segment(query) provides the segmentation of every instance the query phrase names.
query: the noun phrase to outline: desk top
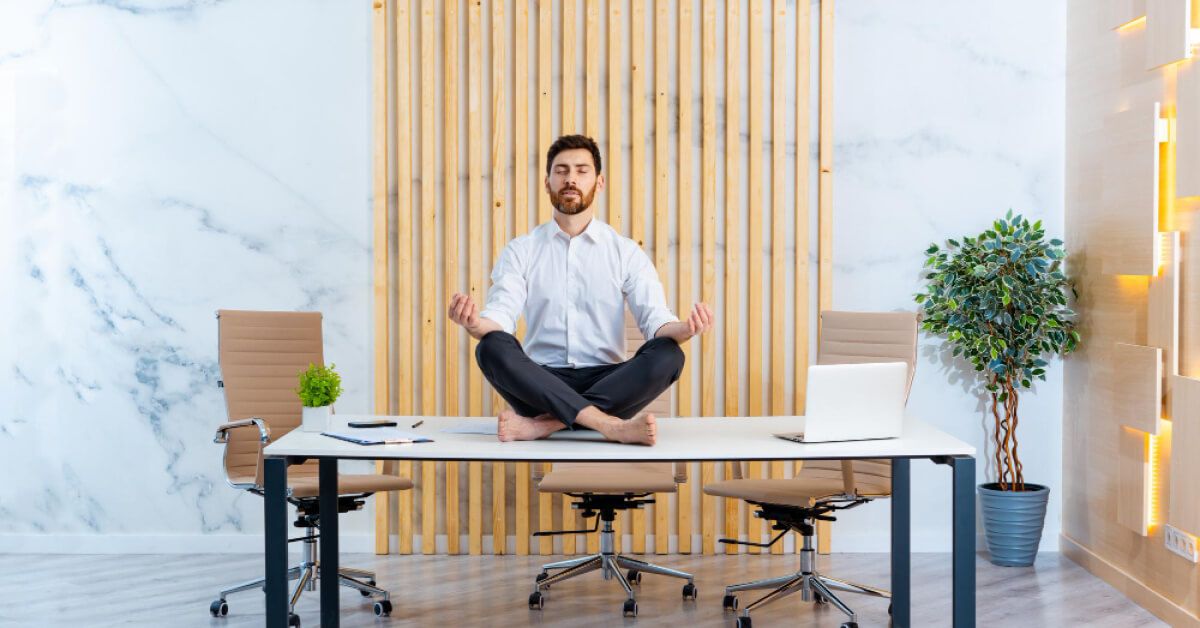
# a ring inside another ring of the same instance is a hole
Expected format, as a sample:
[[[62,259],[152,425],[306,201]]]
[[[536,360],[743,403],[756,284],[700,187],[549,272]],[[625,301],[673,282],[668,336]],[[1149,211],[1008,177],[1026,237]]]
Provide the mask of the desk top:
[[[578,462],[594,461],[641,462],[879,458],[927,458],[935,456],[975,455],[975,448],[917,419],[907,418],[901,438],[875,440],[801,444],[774,437],[772,433],[802,431],[804,417],[699,417],[658,419],[658,436],[656,446],[625,445],[598,440],[596,432],[563,430],[542,441],[500,442],[494,434],[448,432],[444,430],[494,430],[496,418],[464,417],[393,417],[401,431],[412,431],[435,440],[427,443],[364,446],[296,429],[268,445],[263,454],[269,457],[372,459]],[[367,415],[334,415],[330,429],[343,429],[347,421],[385,418]],[[425,422],[413,431],[408,427],[420,419]],[[357,430],[369,434],[369,429]]]

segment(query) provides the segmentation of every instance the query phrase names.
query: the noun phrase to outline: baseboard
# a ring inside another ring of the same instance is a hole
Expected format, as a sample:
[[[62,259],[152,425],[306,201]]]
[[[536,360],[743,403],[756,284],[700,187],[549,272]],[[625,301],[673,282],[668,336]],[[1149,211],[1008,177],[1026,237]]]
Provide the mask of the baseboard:
[[[262,553],[264,549],[263,537],[257,534],[223,535],[150,535],[99,534],[95,535],[0,535],[0,554],[197,554]],[[374,537],[370,535],[343,535],[339,537],[342,550],[349,553],[374,553]]]
[[[156,535],[99,534],[95,535],[0,535],[0,554],[189,554],[262,553],[263,541],[260,534],[220,535]],[[873,531],[869,533],[837,532],[833,535],[833,551],[837,553],[886,553],[890,551],[888,534]],[[948,540],[943,535],[914,531],[911,551],[921,553],[942,553],[950,551]],[[341,534],[340,541],[342,550],[349,553],[374,553],[374,535],[354,534]],[[1048,534],[1043,536],[1040,552],[1059,551],[1054,538]],[[447,536],[437,535],[436,552],[443,555],[448,551]],[[482,540],[482,554],[493,554],[492,538],[486,535]],[[703,541],[701,535],[693,534],[691,546],[697,554]],[[672,534],[668,544],[670,554],[678,552],[678,537]],[[506,553],[515,554],[515,536],[507,539]],[[621,546],[627,548],[632,546],[632,537],[625,534]],[[794,537],[784,540],[787,553],[792,552]],[[655,548],[655,539],[653,534],[647,536],[647,548]],[[468,539],[465,535],[460,538],[460,548],[468,548]],[[412,545],[420,550],[421,537],[417,535]],[[977,541],[978,549],[986,549],[981,535]],[[393,535],[392,548],[398,547],[398,539]]]
[[[1144,583],[1124,572],[1120,568],[1094,553],[1065,534],[1060,534],[1060,547],[1063,554],[1097,577],[1105,581],[1134,602],[1175,628],[1183,627],[1200,628],[1200,619],[1190,613],[1185,609],[1152,589]]]

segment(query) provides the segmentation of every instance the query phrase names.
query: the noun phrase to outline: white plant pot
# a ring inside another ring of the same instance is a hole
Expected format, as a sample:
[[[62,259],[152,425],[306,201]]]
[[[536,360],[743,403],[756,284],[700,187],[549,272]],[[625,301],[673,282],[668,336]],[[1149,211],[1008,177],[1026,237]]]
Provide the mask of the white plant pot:
[[[301,431],[308,432],[321,432],[328,429],[332,412],[332,406],[323,406],[319,407],[302,407],[302,422],[300,427]]]

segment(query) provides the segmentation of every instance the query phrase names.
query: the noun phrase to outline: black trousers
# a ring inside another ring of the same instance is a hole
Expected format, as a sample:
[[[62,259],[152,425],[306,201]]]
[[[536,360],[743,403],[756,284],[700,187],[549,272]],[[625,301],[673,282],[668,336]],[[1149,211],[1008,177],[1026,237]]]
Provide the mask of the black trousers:
[[[476,358],[483,375],[519,415],[530,417],[548,413],[570,427],[581,410],[591,404],[608,414],[627,420],[633,417],[678,379],[684,364],[684,352],[672,338],[655,338],[643,344],[633,357],[623,363],[579,368],[558,368],[539,365],[527,356],[516,337],[506,332],[495,331],[483,336],[476,349]]]

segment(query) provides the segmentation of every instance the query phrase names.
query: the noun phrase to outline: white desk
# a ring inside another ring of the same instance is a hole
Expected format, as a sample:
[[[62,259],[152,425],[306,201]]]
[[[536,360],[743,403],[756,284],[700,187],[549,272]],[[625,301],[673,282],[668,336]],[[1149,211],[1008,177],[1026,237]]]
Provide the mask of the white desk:
[[[336,473],[338,459],[407,460],[459,460],[554,462],[604,461],[609,462],[740,461],[882,458],[893,460],[891,506],[893,626],[906,627],[910,622],[910,459],[923,458],[951,466],[953,473],[953,626],[974,626],[975,602],[974,554],[975,550],[975,449],[919,420],[909,419],[899,439],[830,443],[799,444],[776,438],[771,433],[802,429],[802,417],[679,418],[659,419],[657,446],[625,445],[593,440],[570,440],[571,435],[539,441],[501,443],[492,435],[448,432],[444,430],[494,424],[495,419],[459,417],[393,417],[403,431],[418,420],[425,422],[414,431],[434,439],[433,443],[363,446],[295,429],[264,449],[267,625],[287,626],[287,556],[286,465],[312,458],[319,459],[321,513],[337,513]],[[338,563],[337,516],[321,518],[320,558],[323,573],[336,573]],[[339,590],[336,578],[321,578],[322,627],[338,626]],[[335,415],[335,422],[380,418],[360,415]]]

